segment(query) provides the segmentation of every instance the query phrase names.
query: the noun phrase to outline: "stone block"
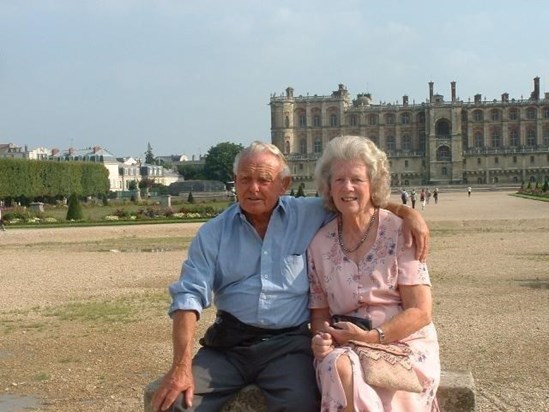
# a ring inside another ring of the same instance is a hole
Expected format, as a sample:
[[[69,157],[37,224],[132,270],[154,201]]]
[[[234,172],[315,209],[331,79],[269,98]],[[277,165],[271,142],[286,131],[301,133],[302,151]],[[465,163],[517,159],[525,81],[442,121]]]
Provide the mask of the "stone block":
[[[441,382],[437,394],[439,404],[441,412],[474,412],[476,403],[476,393],[474,381],[471,372],[465,371],[441,371]],[[223,408],[221,412],[267,412],[264,396],[256,385],[251,385],[246,387],[236,394]],[[151,402],[153,394],[160,384],[161,378],[147,385],[144,395],[144,412],[153,412],[151,406]]]

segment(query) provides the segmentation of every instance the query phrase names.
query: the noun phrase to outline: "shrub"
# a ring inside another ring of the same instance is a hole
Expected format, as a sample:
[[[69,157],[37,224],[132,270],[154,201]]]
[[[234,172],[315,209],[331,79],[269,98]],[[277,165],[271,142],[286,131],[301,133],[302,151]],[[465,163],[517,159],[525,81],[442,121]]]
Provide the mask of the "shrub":
[[[68,210],[67,213],[66,220],[72,220],[76,221],[84,219],[83,218],[83,212],[82,207],[80,203],[76,194],[71,194],[69,198]]]

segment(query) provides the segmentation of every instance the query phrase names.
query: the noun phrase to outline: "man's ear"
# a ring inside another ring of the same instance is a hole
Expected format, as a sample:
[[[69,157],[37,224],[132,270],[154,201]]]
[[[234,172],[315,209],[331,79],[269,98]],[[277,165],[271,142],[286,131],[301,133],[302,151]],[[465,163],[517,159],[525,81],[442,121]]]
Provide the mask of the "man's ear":
[[[291,176],[287,176],[282,179],[283,193],[284,193],[287,191],[291,184],[292,178],[291,180]]]

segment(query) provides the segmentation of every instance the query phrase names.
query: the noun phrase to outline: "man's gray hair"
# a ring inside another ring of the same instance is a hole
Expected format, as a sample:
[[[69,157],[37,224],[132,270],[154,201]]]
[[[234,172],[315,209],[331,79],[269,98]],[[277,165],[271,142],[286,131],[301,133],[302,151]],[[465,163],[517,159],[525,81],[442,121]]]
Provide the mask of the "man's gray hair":
[[[278,147],[272,144],[259,141],[255,141],[236,155],[233,165],[233,172],[236,176],[238,169],[241,160],[246,157],[254,154],[267,152],[273,155],[278,158],[282,167],[280,177],[283,178],[290,176],[290,169],[288,165],[285,157]]]

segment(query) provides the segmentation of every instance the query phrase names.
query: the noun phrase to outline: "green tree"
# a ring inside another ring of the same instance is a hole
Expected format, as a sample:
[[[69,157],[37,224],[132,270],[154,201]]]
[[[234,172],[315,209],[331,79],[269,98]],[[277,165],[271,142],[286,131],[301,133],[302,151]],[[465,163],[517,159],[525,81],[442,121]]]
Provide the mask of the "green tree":
[[[73,193],[73,194],[70,195],[68,204],[68,208],[66,218],[68,221],[72,220],[76,221],[83,220],[83,212],[82,207],[78,199],[77,195]]]
[[[182,164],[177,167],[179,174],[185,178],[185,180],[198,180],[205,179],[204,170],[204,165],[200,164]]]
[[[150,141],[147,145],[147,151],[143,154],[145,154],[145,163],[148,164],[156,164],[156,159],[153,153],[152,147],[150,143]]]
[[[236,144],[228,142],[224,142],[210,148],[205,158],[204,171],[205,177],[210,180],[217,180],[225,183],[233,180],[233,171],[232,169],[235,157],[239,152],[243,150],[243,146],[240,144]]]

